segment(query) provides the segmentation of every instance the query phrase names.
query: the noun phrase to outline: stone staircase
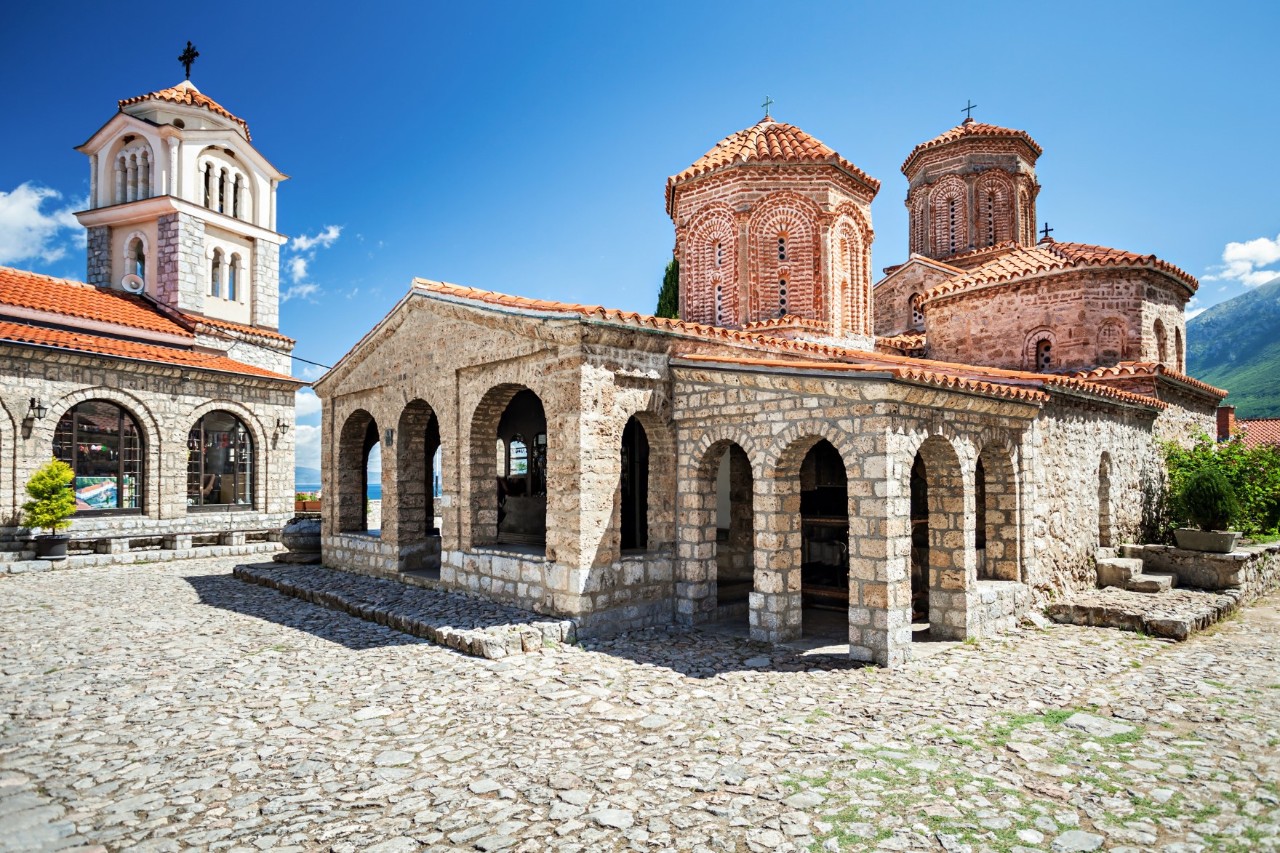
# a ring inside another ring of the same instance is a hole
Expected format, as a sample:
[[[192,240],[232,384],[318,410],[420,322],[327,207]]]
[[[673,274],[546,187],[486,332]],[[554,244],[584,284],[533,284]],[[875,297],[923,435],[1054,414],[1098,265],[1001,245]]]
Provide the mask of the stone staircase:
[[[1169,591],[1178,585],[1176,576],[1170,573],[1144,571],[1141,546],[1125,545],[1118,548],[1099,548],[1096,553],[1098,588],[1115,587],[1134,592],[1156,594]]]
[[[27,542],[12,541],[0,541],[0,574],[11,573],[21,573],[31,571],[41,571],[48,568],[47,561],[36,559],[34,550],[26,550]]]

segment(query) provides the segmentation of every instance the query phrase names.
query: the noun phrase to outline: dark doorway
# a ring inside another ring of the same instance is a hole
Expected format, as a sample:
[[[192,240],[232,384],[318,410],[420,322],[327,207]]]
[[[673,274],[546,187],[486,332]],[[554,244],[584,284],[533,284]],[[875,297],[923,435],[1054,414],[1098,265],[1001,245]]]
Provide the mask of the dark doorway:
[[[649,446],[644,428],[635,417],[630,417],[624,429],[621,452],[621,550],[642,550],[647,548],[648,538],[648,488]]]
[[[927,473],[923,459],[917,453],[912,468],[910,482],[911,564],[911,591],[912,623],[928,625],[929,619],[929,507]]]
[[[714,454],[716,478],[715,526],[716,596],[717,606],[716,619],[723,622],[749,624],[749,594],[754,588],[754,527],[753,478],[750,461],[741,447],[730,443],[722,452]]]
[[[498,512],[497,543],[545,548],[547,496],[546,470],[547,456],[547,424],[543,406],[537,395],[525,388],[514,395],[502,415],[497,428],[497,480]]]
[[[831,443],[822,439],[810,449],[800,467],[800,502],[802,537],[801,563],[802,603],[805,608],[847,612],[849,580],[848,540],[849,526],[847,476],[842,458]]]

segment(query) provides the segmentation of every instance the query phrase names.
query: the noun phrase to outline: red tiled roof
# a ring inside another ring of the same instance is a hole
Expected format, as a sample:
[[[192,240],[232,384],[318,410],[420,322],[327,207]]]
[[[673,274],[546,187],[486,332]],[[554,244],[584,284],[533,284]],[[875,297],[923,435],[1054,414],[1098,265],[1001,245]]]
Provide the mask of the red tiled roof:
[[[72,281],[0,266],[0,314],[6,305],[78,319],[99,321],[136,329],[193,338],[191,331],[152,305],[143,297]]]
[[[209,317],[184,314],[185,317],[194,323],[245,334],[254,335],[287,343],[293,345],[296,341],[276,331]]]
[[[1016,371],[875,353],[801,340],[793,340],[756,332],[741,331],[601,307],[522,297],[441,282],[415,279],[413,287],[425,293],[520,310],[564,314],[643,329],[652,329],[755,350],[761,353],[778,353],[834,362],[844,361],[879,366],[873,369],[904,368],[906,378],[934,374],[1001,384],[1023,384],[1076,392],[1094,397],[1159,409],[1168,405],[1154,398],[1091,382],[1077,377]]]
[[[189,81],[184,81],[175,86],[118,101],[118,107],[122,110],[127,106],[151,100],[159,100],[177,104],[200,107],[240,125],[244,131],[246,139],[252,140],[247,121],[236,116],[209,97],[203,94]]]
[[[1198,390],[1225,398],[1229,392],[1174,370],[1163,364],[1155,362],[1122,362],[1113,366],[1096,368],[1089,371],[1081,371],[1075,374],[1081,378],[1092,381],[1105,381],[1113,378],[1146,377],[1163,376]]]
[[[830,334],[832,330],[830,324],[822,321],[806,318],[791,314],[787,314],[783,316],[744,323],[743,330],[749,332],[769,330],[805,330],[825,334]]]
[[[912,351],[923,350],[926,344],[926,332],[912,331],[890,336],[876,336],[876,346],[883,346],[903,351]]]
[[[926,151],[964,139],[1009,138],[1019,140],[1027,144],[1037,158],[1044,152],[1041,146],[1024,131],[974,121],[967,119],[959,125],[932,139],[915,146],[901,166],[901,170],[905,175],[916,157]]]
[[[1096,267],[1142,267],[1159,271],[1178,281],[1192,293],[1199,287],[1194,277],[1174,265],[1160,259],[1154,255],[1143,255],[1122,250],[1088,244],[1042,241],[1033,247],[1016,246],[961,275],[954,276],[930,290],[924,298],[929,299],[985,285],[1011,281],[1045,272]]]
[[[52,347],[66,350],[250,376],[284,380],[305,384],[299,380],[261,368],[235,361],[225,356],[189,350],[121,340],[84,333],[67,331],[0,320],[0,340],[18,343]]]
[[[839,167],[878,192],[880,183],[816,138],[797,127],[766,117],[756,124],[726,137],[689,167],[668,179],[668,198],[675,183],[704,175],[723,168],[749,163],[826,163]]]
[[[1243,430],[1244,441],[1247,446],[1253,448],[1268,444],[1280,445],[1280,419],[1239,419],[1237,423],[1239,428]]]

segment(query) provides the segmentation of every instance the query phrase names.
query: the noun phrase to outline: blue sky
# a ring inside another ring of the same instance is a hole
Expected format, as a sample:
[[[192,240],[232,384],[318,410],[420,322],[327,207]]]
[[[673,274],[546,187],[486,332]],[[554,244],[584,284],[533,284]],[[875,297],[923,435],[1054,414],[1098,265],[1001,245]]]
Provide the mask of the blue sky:
[[[190,38],[200,51],[191,79],[205,93],[248,121],[261,151],[291,177],[279,195],[279,229],[295,239],[284,252],[282,330],[298,340],[296,355],[331,365],[421,276],[525,295],[651,311],[674,238],[663,204],[664,179],[691,163],[719,139],[758,120],[766,93],[774,98],[774,117],[801,126],[884,183],[873,209],[877,269],[906,257],[905,181],[898,169],[912,146],[958,124],[967,98],[979,120],[1025,129],[1042,145],[1038,209],[1058,238],[1155,253],[1203,279],[1194,308],[1202,309],[1280,274],[1280,176],[1266,164],[1280,132],[1273,56],[1280,6],[1273,3],[744,3],[257,3],[6,4],[0,23],[10,35],[0,56],[0,101],[9,131],[0,145],[0,263],[80,279],[85,275],[81,231],[70,216],[87,194],[88,165],[74,149],[114,113],[116,100],[174,84],[183,78],[176,56]],[[302,402],[300,424],[318,424],[313,402]],[[299,430],[305,458],[312,432]]]

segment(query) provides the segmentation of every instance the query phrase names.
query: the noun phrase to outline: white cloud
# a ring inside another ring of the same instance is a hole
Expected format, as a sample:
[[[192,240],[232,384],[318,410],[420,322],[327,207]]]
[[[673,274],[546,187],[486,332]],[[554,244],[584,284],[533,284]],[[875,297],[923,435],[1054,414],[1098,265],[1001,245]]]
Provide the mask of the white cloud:
[[[314,236],[301,235],[292,239],[289,245],[296,252],[307,252],[317,248],[328,248],[339,238],[343,226],[329,225]]]
[[[315,393],[310,388],[304,388],[296,392],[295,399],[295,408],[296,416],[299,420],[318,416],[321,412],[321,402]]]
[[[329,369],[317,365],[307,364],[300,365],[298,376],[309,381],[313,381],[321,377]]]
[[[319,286],[313,283],[302,283],[293,285],[285,289],[281,294],[280,298],[282,302],[287,302],[296,298],[306,299],[312,301],[311,297],[320,291]]]
[[[305,257],[294,257],[289,259],[288,263],[288,267],[291,280],[295,282],[301,282],[306,279],[309,258]]]
[[[298,424],[295,429],[295,466],[300,467],[320,468],[321,461],[321,426]]]
[[[84,232],[73,215],[78,206],[73,204],[47,211],[43,210],[46,202],[60,200],[61,194],[54,189],[25,182],[10,192],[0,191],[0,262],[5,264],[32,259],[38,259],[47,263],[56,261],[66,255],[67,246],[59,243],[64,239],[63,232],[70,229],[71,234],[66,236],[74,244],[83,244]]]
[[[1261,237],[1243,242],[1229,242],[1222,253],[1223,265],[1211,269],[1210,274],[1203,276],[1207,280],[1227,280],[1239,282],[1246,287],[1255,287],[1266,283],[1280,276],[1280,269],[1263,269],[1280,261],[1280,234],[1274,239]]]

